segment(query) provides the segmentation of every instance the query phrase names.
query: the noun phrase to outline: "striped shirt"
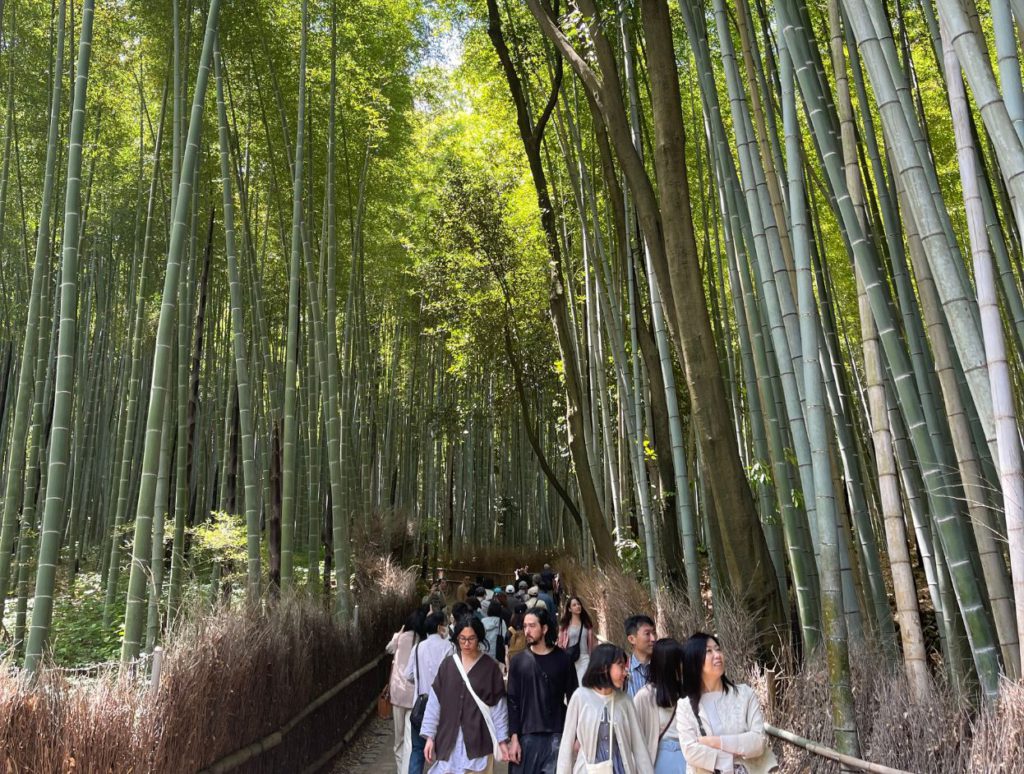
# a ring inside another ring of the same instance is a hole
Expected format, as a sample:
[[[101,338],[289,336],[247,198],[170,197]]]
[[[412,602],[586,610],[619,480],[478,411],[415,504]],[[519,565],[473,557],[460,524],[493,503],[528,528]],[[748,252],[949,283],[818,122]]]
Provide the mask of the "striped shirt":
[[[630,656],[629,665],[629,679],[627,689],[630,696],[634,697],[639,690],[648,683],[649,671],[649,663],[641,663],[634,654]]]

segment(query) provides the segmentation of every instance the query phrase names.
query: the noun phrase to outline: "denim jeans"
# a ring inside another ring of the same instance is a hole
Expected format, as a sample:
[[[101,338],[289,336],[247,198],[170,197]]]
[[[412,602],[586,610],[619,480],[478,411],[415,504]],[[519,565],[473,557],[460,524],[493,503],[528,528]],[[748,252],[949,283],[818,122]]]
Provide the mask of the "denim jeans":
[[[420,729],[417,725],[412,725],[411,730],[411,749],[409,757],[409,765],[408,774],[423,774],[425,762],[424,755],[424,749],[426,740],[420,736]]]
[[[655,774],[683,774],[686,770],[686,762],[683,756],[678,738],[662,738],[659,743],[655,765]]]

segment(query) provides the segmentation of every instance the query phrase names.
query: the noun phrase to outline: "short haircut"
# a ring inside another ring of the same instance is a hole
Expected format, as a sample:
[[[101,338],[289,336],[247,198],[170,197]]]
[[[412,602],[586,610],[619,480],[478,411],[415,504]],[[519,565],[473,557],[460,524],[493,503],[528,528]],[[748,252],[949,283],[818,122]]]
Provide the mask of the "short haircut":
[[[651,658],[649,672],[649,683],[654,687],[656,704],[660,707],[675,707],[682,694],[682,680],[681,673],[682,667],[683,645],[673,638],[661,638],[655,642]]]
[[[496,600],[492,600],[489,604],[486,612],[488,617],[496,617],[500,616],[503,610],[503,606],[500,602]]]
[[[450,639],[453,644],[458,645],[458,638],[462,631],[468,628],[472,629],[477,638],[479,644],[484,644],[486,639],[486,634],[484,626],[480,619],[473,615],[467,615],[458,620],[454,625]]]
[[[467,614],[472,612],[472,610],[467,602],[456,602],[452,608],[452,616],[453,620],[458,620]]]
[[[439,629],[447,624],[447,616],[442,612],[434,612],[427,616],[424,625],[424,633],[428,636],[437,633]]]
[[[526,612],[523,617],[534,616],[542,628],[547,627],[544,637],[546,643],[549,647],[554,646],[557,640],[557,629],[552,623],[551,617],[546,608],[534,607]]]
[[[466,604],[470,609],[471,611],[475,611],[481,609],[481,603],[479,598],[475,597],[467,597]]]
[[[597,646],[591,654],[588,666],[582,680],[582,686],[587,688],[598,689],[612,688],[613,690],[617,689],[610,676],[610,670],[613,664],[627,665],[627,658],[625,652],[617,646],[609,643],[604,643]]]
[[[624,627],[626,636],[635,635],[641,626],[648,625],[655,629],[655,623],[650,617],[644,614],[637,614],[626,619]]]

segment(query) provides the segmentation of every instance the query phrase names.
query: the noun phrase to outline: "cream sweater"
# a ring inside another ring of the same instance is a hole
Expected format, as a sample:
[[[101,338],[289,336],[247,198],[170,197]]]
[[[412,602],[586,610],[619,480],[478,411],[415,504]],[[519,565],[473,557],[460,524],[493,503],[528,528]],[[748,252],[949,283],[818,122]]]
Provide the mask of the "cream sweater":
[[[673,707],[659,707],[656,703],[656,693],[653,685],[649,684],[641,688],[633,698],[638,720],[651,760],[656,761],[659,742],[659,737],[672,739],[677,737],[676,725],[674,719],[677,709]]]
[[[722,743],[722,751],[696,742],[702,734],[688,698],[681,698],[677,706],[676,723],[680,744],[688,765],[697,774],[710,774],[715,768],[720,752],[731,753],[735,762],[744,764],[750,774],[766,774],[777,767],[777,761],[767,742],[762,711],[756,695],[751,687],[742,683],[722,695],[716,702],[719,721],[713,726],[704,708],[700,707],[700,720],[708,736],[720,736]]]
[[[612,716],[615,743],[621,753],[625,774],[653,774],[653,765],[643,733],[640,728],[632,699],[624,692],[615,691],[612,695],[605,696],[590,688],[579,688],[573,694],[568,706],[564,728],[561,739],[556,772],[560,774],[578,774],[586,771],[586,763],[593,762],[597,747],[600,724],[607,705],[614,700],[614,712]],[[579,754],[574,756],[574,744],[577,740],[580,745]]]

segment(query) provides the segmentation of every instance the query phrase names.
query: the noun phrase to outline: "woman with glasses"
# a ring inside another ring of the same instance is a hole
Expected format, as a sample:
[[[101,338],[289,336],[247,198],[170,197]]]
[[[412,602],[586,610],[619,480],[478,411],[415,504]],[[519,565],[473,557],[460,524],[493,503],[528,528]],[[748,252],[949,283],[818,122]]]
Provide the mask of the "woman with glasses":
[[[697,632],[683,644],[682,678],[684,699],[679,700],[676,719],[679,740],[690,771],[694,774],[765,774],[777,768],[777,762],[764,733],[764,719],[758,698],[750,686],[733,682],[725,675],[725,658],[719,640],[713,635]]]
[[[455,652],[443,661],[432,685],[421,727],[421,736],[425,739],[424,756],[428,763],[432,763],[431,774],[461,774],[493,771],[494,755],[497,751],[503,760],[507,758],[508,718],[504,684],[500,667],[495,660],[482,651],[486,631],[479,618],[469,614],[455,623],[452,636]]]
[[[565,724],[559,749],[557,774],[579,774],[594,770],[594,765],[605,764],[609,774],[653,774],[654,769],[632,700],[625,691],[628,676],[627,657],[622,649],[612,644],[601,644],[594,649],[580,688],[574,692],[567,708]]]

